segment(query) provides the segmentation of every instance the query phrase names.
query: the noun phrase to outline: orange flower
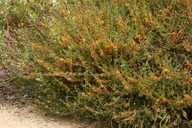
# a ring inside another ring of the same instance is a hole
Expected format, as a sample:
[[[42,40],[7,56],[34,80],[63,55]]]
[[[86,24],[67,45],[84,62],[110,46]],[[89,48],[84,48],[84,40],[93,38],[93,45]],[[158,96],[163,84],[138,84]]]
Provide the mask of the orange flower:
[[[190,95],[186,94],[184,94],[184,96],[186,99],[187,100],[191,100],[192,99]]]
[[[155,82],[156,81],[160,81],[160,78],[154,77]]]
[[[165,11],[164,9],[165,13],[169,13],[169,9],[165,9]]]
[[[7,66],[10,65],[11,62],[5,62],[7,63],[3,64],[3,66]]]
[[[184,111],[182,111],[184,117],[187,119],[187,113]]]
[[[150,60],[152,58],[150,54],[148,54],[148,59]]]
[[[65,12],[64,17],[67,17],[67,14]]]

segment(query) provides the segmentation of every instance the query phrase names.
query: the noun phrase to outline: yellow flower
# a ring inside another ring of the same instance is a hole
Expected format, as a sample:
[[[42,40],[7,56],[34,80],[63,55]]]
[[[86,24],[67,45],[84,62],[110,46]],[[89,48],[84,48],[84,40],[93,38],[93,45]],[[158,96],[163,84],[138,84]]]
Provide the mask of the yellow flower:
[[[191,50],[187,48],[187,50],[186,48],[187,52],[191,52]]]
[[[47,101],[49,103],[52,101]]]
[[[173,91],[171,91],[171,94],[174,95],[176,93]]]
[[[120,74],[120,71],[118,70],[115,71],[117,72],[115,73]]]
[[[187,113],[184,111],[182,111],[184,117],[187,119]]]
[[[169,72],[169,70],[165,68],[163,71],[164,72]]]
[[[131,103],[128,103],[124,104],[124,107],[128,107],[130,104]]]
[[[160,112],[160,109],[158,108],[155,110],[158,112]]]
[[[14,45],[17,46],[17,44]]]
[[[156,102],[159,102],[161,100],[157,99]]]
[[[162,100],[165,101],[166,101],[166,99],[163,95]]]
[[[59,114],[59,111],[56,111],[56,114]]]
[[[64,61],[64,59],[62,58],[60,58],[59,61]]]
[[[82,93],[83,98],[85,95],[85,93]]]
[[[177,33],[181,33],[183,31],[181,30]]]
[[[42,111],[42,113],[46,114],[48,112],[46,111]]]
[[[136,18],[134,18],[133,21],[136,21]]]
[[[66,105],[69,109],[70,106],[69,103],[66,103]]]
[[[85,42],[85,39],[83,37],[83,42]]]
[[[27,79],[29,77],[27,76],[23,76],[24,79]]]

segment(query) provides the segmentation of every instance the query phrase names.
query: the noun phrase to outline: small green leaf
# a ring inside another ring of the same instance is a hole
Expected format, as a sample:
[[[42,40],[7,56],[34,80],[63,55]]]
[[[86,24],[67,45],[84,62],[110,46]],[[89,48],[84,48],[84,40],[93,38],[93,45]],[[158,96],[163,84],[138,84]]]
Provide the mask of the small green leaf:
[[[49,89],[50,88],[46,88],[43,92],[44,93],[48,91]]]
[[[42,82],[40,81],[44,81],[39,78],[36,78],[36,80]]]
[[[40,74],[40,78],[43,82],[43,76],[44,75]]]

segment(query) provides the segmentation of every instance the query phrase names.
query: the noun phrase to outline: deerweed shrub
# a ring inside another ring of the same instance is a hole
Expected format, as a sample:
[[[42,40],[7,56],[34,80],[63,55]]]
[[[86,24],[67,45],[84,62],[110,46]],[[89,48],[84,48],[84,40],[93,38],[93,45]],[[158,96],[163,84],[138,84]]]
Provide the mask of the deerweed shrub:
[[[94,0],[86,1],[82,1],[71,4],[61,3],[55,7],[48,6],[45,10],[47,17],[43,19],[41,10],[42,4],[34,8],[42,15],[38,15],[34,23],[29,17],[29,23],[34,30],[28,31],[28,35],[32,49],[34,61],[30,61],[34,67],[30,67],[23,63],[23,67],[28,70],[31,74],[22,76],[26,79],[37,80],[39,84],[32,85],[37,89],[35,93],[36,97],[35,103],[39,107],[44,109],[43,113],[51,113],[60,116],[72,115],[77,118],[92,118],[103,121],[110,127],[161,127],[166,126],[173,127],[178,125],[182,120],[186,120],[188,125],[191,125],[190,119],[192,98],[192,77],[191,73],[192,63],[192,56],[191,52],[192,48],[191,41],[192,14],[191,12],[192,4],[190,0],[185,0],[175,1],[171,0],[167,1],[155,0],[122,0],[100,1]]]

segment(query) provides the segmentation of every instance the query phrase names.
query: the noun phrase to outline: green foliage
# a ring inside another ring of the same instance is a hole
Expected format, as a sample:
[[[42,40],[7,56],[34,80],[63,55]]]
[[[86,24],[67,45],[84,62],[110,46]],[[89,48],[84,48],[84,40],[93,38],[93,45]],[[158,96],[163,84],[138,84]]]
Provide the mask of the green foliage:
[[[192,100],[192,77],[191,72],[192,64],[192,47],[191,42],[192,38],[191,34],[192,20],[191,14],[192,4],[190,0],[171,1],[153,0],[134,0],[130,1],[124,0],[88,0],[90,1],[82,0],[81,2],[75,1],[73,3],[61,2],[56,6],[52,6],[43,2],[39,3],[32,2],[29,6],[21,2],[21,10],[25,10],[27,19],[26,22],[28,24],[26,37],[28,38],[31,47],[27,49],[33,52],[32,59],[27,61],[33,66],[31,68],[24,63],[22,65],[30,74],[22,76],[26,79],[32,79],[29,81],[39,81],[32,87],[36,89],[35,96],[35,101],[36,105],[44,109],[45,113],[55,114],[59,116],[73,116],[76,118],[93,118],[105,123],[112,127],[164,127],[166,126],[173,127],[187,119],[189,127],[191,118],[189,118]]]

